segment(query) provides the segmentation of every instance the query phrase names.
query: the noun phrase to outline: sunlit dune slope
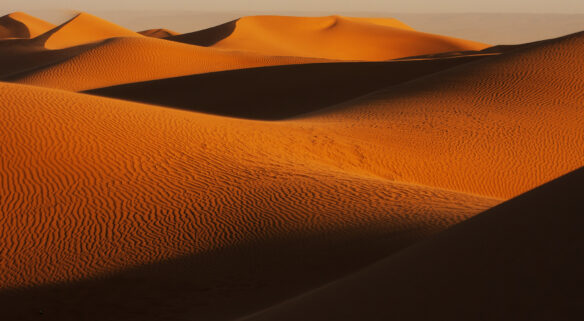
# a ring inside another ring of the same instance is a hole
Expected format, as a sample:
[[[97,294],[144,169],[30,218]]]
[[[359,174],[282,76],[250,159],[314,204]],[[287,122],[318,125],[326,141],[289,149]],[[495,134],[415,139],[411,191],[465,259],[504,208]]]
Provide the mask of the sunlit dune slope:
[[[254,16],[242,18],[210,29],[169,37],[165,39],[181,42],[226,49],[249,51],[268,55],[287,56],[314,57],[343,60],[386,60],[410,56],[451,51],[474,50],[485,49],[487,45],[469,41],[414,31],[404,24],[394,19],[347,18],[338,16],[317,17]]]
[[[582,251],[584,240],[581,228],[584,224],[584,205],[581,188],[584,183],[584,169],[580,169],[568,175],[509,201],[456,226],[427,241],[415,245],[360,272],[246,319],[250,321],[271,320],[430,320],[571,320],[583,310],[581,290],[584,286]]]
[[[42,41],[47,49],[60,49],[85,44],[115,37],[143,37],[142,35],[87,13],[80,13],[72,19],[57,27],[39,36],[39,41]]]
[[[201,254],[220,249],[234,249],[241,244],[299,237],[293,248],[308,257],[317,256],[324,260],[322,249],[311,252],[309,235],[336,239],[330,246],[357,245],[369,248],[382,241],[386,248],[410,242],[442,229],[498,202],[494,200],[453,192],[379,179],[357,171],[342,171],[328,163],[327,158],[338,158],[348,162],[360,161],[344,153],[350,142],[315,128],[311,130],[283,122],[275,123],[240,120],[149,106],[42,88],[1,83],[0,92],[2,155],[0,162],[1,181],[0,218],[0,241],[3,245],[0,284],[4,288],[80,279],[178,256]],[[325,141],[331,146],[323,151],[317,141]],[[359,236],[353,241],[342,236],[355,234]]]
[[[33,38],[55,27],[53,24],[21,12],[17,12],[0,17],[0,39],[13,38]]]
[[[281,119],[324,108],[393,85],[401,83],[481,58],[480,56],[447,59],[377,62],[358,62],[303,64],[255,68],[209,73],[129,84],[93,90],[86,92],[91,94],[216,114],[256,119]]]
[[[383,150],[378,154],[360,151],[368,156],[361,166],[385,178],[498,197],[511,197],[517,195],[584,164],[584,62],[580,54],[584,49],[584,32],[544,42],[499,56],[484,59],[388,89],[316,114],[303,117],[301,121],[318,123],[323,129],[328,127],[330,135],[347,135],[360,142],[363,150],[370,142],[372,150]]]
[[[141,34],[145,36],[157,38],[162,38],[179,35],[177,34],[180,34],[176,32],[171,30],[163,29],[151,29],[147,30],[141,31],[138,33]]]
[[[318,62],[326,61],[322,59],[287,57],[272,57],[262,55],[195,46],[153,38],[140,36],[140,37],[126,37],[109,39],[97,44],[91,49],[63,62],[14,76],[9,81],[40,86],[79,91],[128,83],[217,71],[263,66]]]

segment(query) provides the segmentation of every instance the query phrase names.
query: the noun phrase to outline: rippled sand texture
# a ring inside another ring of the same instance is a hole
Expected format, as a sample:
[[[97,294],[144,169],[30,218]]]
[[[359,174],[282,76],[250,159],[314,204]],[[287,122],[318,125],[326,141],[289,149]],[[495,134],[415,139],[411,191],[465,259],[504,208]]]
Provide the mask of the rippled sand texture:
[[[319,319],[360,320],[397,317],[401,319],[500,319],[512,314],[519,321],[550,315],[537,290],[548,291],[533,275],[563,290],[546,305],[553,311],[572,312],[579,300],[566,284],[564,276],[579,285],[577,271],[584,269],[571,253],[583,242],[577,231],[581,204],[577,199],[582,170],[533,191],[528,191],[584,165],[584,33],[518,46],[495,46],[417,32],[398,20],[339,17],[246,17],[209,29],[181,35],[161,28],[137,33],[83,12],[58,27],[19,13],[0,18],[0,265],[0,320],[236,320],[250,315],[252,320]],[[500,279],[511,285],[502,291]],[[382,259],[369,270],[357,271]],[[486,301],[494,308],[484,313]]]

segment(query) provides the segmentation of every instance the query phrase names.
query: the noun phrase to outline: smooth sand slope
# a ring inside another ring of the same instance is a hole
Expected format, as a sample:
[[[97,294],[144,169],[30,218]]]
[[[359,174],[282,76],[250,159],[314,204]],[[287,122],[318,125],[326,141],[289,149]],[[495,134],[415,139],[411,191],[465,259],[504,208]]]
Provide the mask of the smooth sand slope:
[[[40,43],[34,39],[6,39],[0,41],[0,80],[10,79],[19,75],[34,72],[40,69],[52,66],[72,58],[95,46],[97,44],[89,44],[62,49],[54,50],[48,50]]]
[[[405,82],[419,77],[483,58],[482,55],[447,59],[377,62],[359,62],[304,64],[255,68],[209,73],[129,84],[93,90],[86,92],[91,94],[210,113],[246,118],[267,119],[282,119],[317,110],[355,98],[389,86]]]
[[[414,31],[409,27],[395,19],[355,18],[337,16],[317,17],[254,16],[250,16],[205,30],[165,38],[169,40],[217,48],[246,51],[269,55],[282,56],[316,57],[340,60],[366,60],[371,61],[386,60],[410,56],[451,51],[480,50],[489,46],[480,43]]]
[[[54,28],[55,25],[24,13],[20,12],[16,12],[0,17],[0,39],[15,38],[33,38]]]
[[[581,290],[584,286],[582,251],[584,247],[584,236],[581,229],[584,224],[584,205],[581,188],[584,183],[584,168],[576,171],[487,211],[442,233],[431,239],[413,246],[355,274],[300,297],[246,319],[250,321],[271,320],[430,320],[571,320],[583,312],[584,298]]]
[[[499,56],[484,59],[404,84],[334,108],[301,119],[302,123],[315,122],[331,135],[347,135],[360,142],[361,152],[367,156],[360,167],[391,180],[413,182],[449,189],[506,198],[520,194],[562,174],[584,165],[584,62],[580,54],[584,48],[584,32],[557,39],[547,41]],[[368,148],[384,151],[379,153],[369,153]]]
[[[60,49],[89,43],[116,37],[142,37],[142,35],[94,16],[87,13],[79,13],[75,17],[59,26],[39,36],[39,41],[42,40],[46,49]]]
[[[180,34],[176,32],[171,30],[165,29],[147,29],[149,30],[140,31],[139,33],[145,36],[157,38],[162,38],[179,35],[177,34]]]
[[[240,120],[135,104],[61,91],[2,83],[0,89],[2,156],[0,163],[2,193],[0,203],[0,241],[2,245],[0,275],[2,312],[9,317],[38,318],[38,308],[48,312],[42,317],[50,319],[72,319],[87,315],[89,319],[169,318],[181,316],[235,317],[266,306],[354,269],[496,204],[497,200],[384,180],[356,171],[340,170],[326,158],[355,162],[344,150],[351,147],[351,141],[314,129],[298,128],[292,124]],[[107,280],[76,283],[46,292],[42,286],[28,291],[5,292],[8,288],[47,285],[57,282],[81,280],[179,257],[187,261],[179,266],[157,267]],[[331,146],[323,150],[318,142],[325,142]],[[204,259],[210,255],[221,258]],[[64,307],[61,302],[73,302]]]
[[[263,66],[321,62],[326,61],[322,59],[289,57],[276,57],[188,45],[149,37],[124,37],[112,38],[97,44],[93,44],[91,49],[62,62],[45,67],[15,75],[7,80],[20,83],[76,91],[80,91],[128,83],[217,71]]]

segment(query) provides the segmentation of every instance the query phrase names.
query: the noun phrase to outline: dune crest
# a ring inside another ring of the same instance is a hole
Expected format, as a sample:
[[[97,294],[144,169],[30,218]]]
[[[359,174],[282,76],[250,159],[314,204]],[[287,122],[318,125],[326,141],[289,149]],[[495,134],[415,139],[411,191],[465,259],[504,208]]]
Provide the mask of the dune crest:
[[[60,49],[94,42],[116,37],[142,37],[142,35],[87,13],[80,13],[70,20],[40,36],[38,40],[44,42],[44,46],[48,49]]]
[[[165,29],[150,29],[138,32],[138,33],[146,36],[156,38],[165,38],[167,37],[179,35],[179,33],[171,30]]]
[[[395,19],[349,18],[339,16],[317,17],[252,16],[241,18],[233,22],[205,30],[165,38],[169,40],[200,45],[208,45],[218,48],[247,51],[276,56],[288,56],[313,57],[342,60],[385,60],[411,56],[451,51],[480,50],[489,46],[475,42],[417,32]]]
[[[3,254],[13,258],[1,266],[0,283],[3,287],[39,284],[84,278],[133,265],[150,263],[184,254],[193,254],[234,246],[238,243],[285,235],[294,231],[303,232],[350,228],[372,223],[401,231],[400,237],[416,238],[459,221],[499,201],[464,194],[405,184],[394,184],[389,181],[338,170],[301,151],[311,147],[317,133],[284,123],[270,123],[218,117],[29,86],[0,83],[0,105],[6,125],[1,127],[3,161],[0,168],[2,189],[12,192],[2,195],[1,209]],[[32,249],[19,250],[23,244],[36,244]],[[340,148],[343,144],[344,137],[336,137]],[[359,201],[363,192],[370,196]],[[298,201],[309,198],[311,202]]]
[[[337,133],[345,133],[362,142],[372,142],[374,150],[382,149],[382,153],[371,153],[362,166],[381,176],[394,180],[420,183],[426,185],[500,198],[510,198],[583,165],[584,125],[584,62],[579,54],[584,48],[584,32],[532,44],[504,54],[487,58],[425,77],[319,112],[301,117],[301,121],[318,123]]]
[[[0,39],[13,38],[33,38],[41,34],[46,32],[55,27],[55,25],[22,12],[16,12],[0,17]]]
[[[210,72],[262,66],[325,62],[323,59],[288,57],[274,57],[250,53],[225,50],[195,46],[148,37],[126,37],[109,39],[97,44],[76,56],[56,64],[15,75],[8,80],[25,84],[76,91],[80,91],[128,83],[181,76]]]

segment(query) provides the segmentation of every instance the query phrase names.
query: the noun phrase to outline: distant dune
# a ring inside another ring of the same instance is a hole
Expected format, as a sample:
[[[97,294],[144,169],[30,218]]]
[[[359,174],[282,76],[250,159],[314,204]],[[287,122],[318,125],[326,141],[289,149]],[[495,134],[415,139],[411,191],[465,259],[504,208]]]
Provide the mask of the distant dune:
[[[418,32],[394,19],[376,19],[352,18],[337,16],[315,17],[257,16],[243,18],[206,30],[169,37],[166,39],[180,42],[226,49],[254,52],[268,55],[287,56],[314,57],[343,60],[385,60],[409,56],[451,51],[472,50],[485,49],[487,45],[475,42]]]
[[[44,46],[48,49],[60,49],[89,43],[115,37],[143,37],[139,34],[92,15],[85,13],[80,13],[72,19],[38,37],[44,42]]]
[[[584,32],[515,46],[497,46],[419,32],[393,18],[249,16],[208,29],[177,35],[168,29],[148,29],[138,33],[83,12],[57,27],[25,14],[17,13],[0,18],[0,298],[0,320],[243,320],[374,320],[378,319],[423,320],[569,319],[563,316],[579,308],[580,269],[582,205],[578,198],[584,163]],[[536,188],[567,173],[572,174]]]
[[[164,38],[177,35],[180,34],[171,30],[163,29],[148,29],[150,30],[146,30],[139,32],[139,33],[145,36],[157,38]]]
[[[324,62],[324,59],[289,57],[276,57],[188,45],[154,38],[139,36],[141,37],[121,37],[109,39],[97,44],[75,56],[58,63],[15,75],[7,80],[19,83],[77,91],[92,89],[128,83],[225,70],[262,66],[304,63]]]
[[[272,320],[386,320],[395,318],[401,320],[500,320],[504,319],[523,320],[570,320],[582,310],[581,289],[584,285],[584,278],[580,275],[584,265],[581,259],[581,250],[584,246],[584,237],[580,231],[584,221],[584,206],[580,189],[584,181],[584,168],[498,206],[438,235],[431,239],[413,246],[355,274],[245,319],[249,321]]]
[[[55,27],[53,24],[21,12],[18,12],[0,17],[0,39],[13,38],[33,38]]]

